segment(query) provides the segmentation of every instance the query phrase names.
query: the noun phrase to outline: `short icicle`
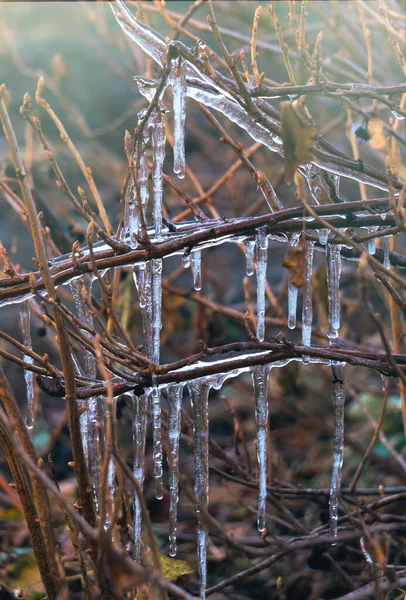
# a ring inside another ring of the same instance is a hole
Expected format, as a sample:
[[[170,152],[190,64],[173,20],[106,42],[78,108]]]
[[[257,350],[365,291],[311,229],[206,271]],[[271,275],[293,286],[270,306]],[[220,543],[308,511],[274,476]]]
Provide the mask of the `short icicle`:
[[[133,474],[136,480],[139,482],[141,490],[143,485],[145,473],[145,451],[146,433],[148,414],[148,402],[149,398],[147,393],[138,397],[132,393],[133,403],[133,437],[134,451]],[[134,509],[134,559],[140,563],[141,558],[141,543],[142,511],[138,496],[135,490],[133,499]]]
[[[293,284],[291,274],[289,274],[288,285],[288,327],[291,329],[295,329],[296,325],[297,303],[298,292],[298,288]],[[300,233],[296,232],[291,235],[289,242],[289,249],[296,248],[299,242],[300,237]]]
[[[32,429],[34,425],[34,397],[35,399],[34,390],[34,373],[30,370],[24,369],[24,376],[26,387],[27,404],[26,423],[27,429]],[[23,339],[23,343],[28,349],[32,350],[32,343],[30,330],[31,316],[29,304],[29,300],[24,300],[20,305],[20,320]],[[24,355],[23,360],[29,365],[33,364],[33,360],[31,356],[27,355]]]
[[[329,513],[330,529],[331,535],[335,538],[337,537],[338,517],[338,508],[339,494],[341,483],[341,478],[344,448],[344,407],[345,403],[344,384],[344,365],[341,363],[336,363],[332,365],[332,391],[334,418],[333,460],[330,491],[329,506]]]
[[[253,384],[255,399],[255,412],[257,432],[257,455],[259,480],[258,511],[257,527],[260,532],[264,531],[266,527],[266,509],[267,487],[267,443],[268,421],[268,406],[267,393],[268,377],[270,368],[266,365],[251,366],[251,373]]]
[[[208,402],[210,382],[203,379],[197,379],[188,384],[193,413],[194,458],[194,462],[195,482],[194,489],[197,500],[199,504],[196,509],[198,524],[197,545],[200,592],[199,596],[200,600],[204,600],[207,580],[207,567],[206,563],[207,555],[208,533],[203,519],[201,513],[200,506],[207,508],[209,497],[209,482],[208,439],[209,434],[208,411]]]
[[[246,254],[246,275],[251,277],[254,273],[254,256],[256,241],[255,239],[246,239],[243,243],[245,248]]]
[[[340,326],[340,308],[339,287],[341,271],[341,246],[338,244],[327,244],[327,281],[329,305],[329,330],[327,335],[330,340],[337,338]]]
[[[313,316],[312,299],[312,271],[314,247],[314,241],[306,241],[304,276],[305,283],[304,287],[303,296],[302,319],[302,342],[304,346],[311,346],[311,336]],[[309,357],[305,355],[303,358],[303,362],[309,362]]]
[[[201,265],[201,249],[192,251],[192,257],[193,277],[193,281],[195,291],[200,291],[202,286]]]
[[[257,269],[257,337],[260,342],[264,341],[265,333],[265,317],[266,295],[266,279],[267,267],[268,245],[268,238],[263,228],[258,230],[256,241]]]
[[[180,178],[184,178],[186,170],[185,161],[185,130],[186,108],[186,101],[187,85],[183,67],[183,59],[179,56],[176,60],[172,61],[172,72],[173,82],[172,86],[173,94],[174,132],[174,160],[173,171]]]
[[[155,235],[157,236],[161,235],[162,229],[162,208],[163,186],[163,166],[165,155],[165,142],[166,138],[165,133],[165,129],[162,112],[160,110],[155,116],[152,129],[153,157],[153,169],[152,173],[153,193],[153,218],[155,229]]]
[[[168,410],[168,434],[170,451],[168,455],[169,481],[169,499],[170,503],[169,512],[169,555],[175,558],[177,550],[176,543],[177,521],[177,507],[179,495],[179,445],[181,422],[181,408],[183,389],[183,384],[173,384],[168,386],[167,390]]]

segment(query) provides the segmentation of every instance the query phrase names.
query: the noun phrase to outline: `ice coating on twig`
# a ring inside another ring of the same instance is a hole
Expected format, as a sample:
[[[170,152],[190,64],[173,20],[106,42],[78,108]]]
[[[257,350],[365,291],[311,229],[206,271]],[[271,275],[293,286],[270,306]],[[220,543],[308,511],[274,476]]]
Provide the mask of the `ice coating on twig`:
[[[266,527],[266,509],[267,487],[267,442],[268,420],[268,409],[267,390],[268,378],[270,367],[266,365],[251,366],[251,373],[253,384],[255,399],[255,412],[257,431],[257,450],[258,472],[259,487],[258,500],[258,512],[257,527],[260,532],[264,531]]]
[[[341,269],[341,245],[337,244],[328,244],[327,249],[327,281],[329,305],[329,330],[327,335],[329,339],[334,339],[338,337],[338,335],[340,324],[340,307],[339,288]]]
[[[183,389],[183,384],[174,384],[167,387],[168,412],[168,423],[169,453],[167,457],[168,461],[169,477],[169,500],[170,504],[169,509],[169,555],[172,557],[176,556],[177,549],[176,544],[177,520],[177,507],[179,495],[179,443],[181,424],[181,408]]]
[[[200,291],[202,286],[201,267],[201,250],[194,250],[192,253],[193,280],[194,288],[196,291]]]
[[[224,90],[219,87],[215,82],[188,61],[184,60],[184,71],[186,76],[187,86],[186,94],[199,102],[220,112],[243,129],[256,141],[264,145],[272,151],[283,155],[282,142],[281,137],[265,128],[258,122]],[[136,18],[125,6],[121,0],[116,0],[110,3],[114,14],[123,31],[134,41],[160,66],[166,54],[166,43],[162,36],[143,23],[139,22]],[[327,153],[323,159],[313,155],[312,164],[334,175],[348,177],[356,181],[369,184],[380,189],[387,190],[387,183],[378,181],[375,177],[357,171],[356,169],[339,164],[336,160],[329,160]],[[279,122],[267,115],[266,116],[267,121],[279,129]],[[253,98],[252,103],[260,107],[262,100]]]
[[[208,533],[201,512],[201,508],[205,509],[208,505],[209,495],[209,463],[208,458],[209,454],[208,447],[209,426],[208,419],[208,402],[210,383],[207,379],[201,378],[193,381],[188,384],[193,413],[194,460],[194,469],[195,479],[194,490],[198,504],[196,510],[198,523],[197,542],[198,565],[199,581],[199,596],[201,600],[205,600],[205,594],[207,579],[207,555]]]
[[[78,401],[83,411],[80,416],[80,425],[82,437],[82,442],[87,460],[94,493],[97,503],[99,494],[101,474],[100,447],[100,436],[98,406],[100,399],[97,397],[92,397],[85,401]],[[77,316],[81,323],[87,327],[93,330],[93,318],[90,309],[90,305],[92,282],[92,277],[89,275],[84,275],[72,281],[70,285],[76,308]],[[83,375],[91,380],[96,380],[96,372],[97,368],[95,355],[85,348],[84,353],[84,366]],[[83,335],[92,343],[92,336],[87,330],[82,330]]]
[[[344,446],[344,406],[345,402],[344,385],[344,364],[334,364],[332,367],[332,392],[334,416],[333,460],[330,491],[329,507],[330,523],[330,531],[332,536],[337,537],[338,508],[339,494],[341,483],[341,476],[343,460]]]
[[[257,337],[259,341],[263,341],[265,336],[265,317],[266,295],[266,276],[267,268],[268,246],[268,238],[264,229],[258,229],[256,240],[257,275]]]
[[[314,247],[314,242],[308,240],[306,243],[305,257],[304,276],[305,283],[303,291],[302,323],[302,344],[306,346],[311,346],[311,336],[313,316],[312,299],[312,271]],[[304,357],[303,360],[308,363],[308,357]]]
[[[148,395],[146,393],[138,397],[132,394],[133,400],[133,439],[134,451],[133,474],[135,478],[139,483],[141,490],[143,485],[145,473],[144,467],[145,465],[145,453],[146,431],[148,415]],[[141,505],[136,491],[133,498],[134,512],[134,556],[135,560],[140,561],[141,557],[141,539],[142,517]]]
[[[247,239],[243,242],[246,252],[246,276],[252,276],[255,270],[254,267],[254,256],[256,243],[256,239]]]
[[[296,325],[297,303],[298,292],[298,288],[292,283],[292,277],[289,273],[288,286],[288,327],[291,329],[295,329]],[[291,234],[289,241],[289,248],[292,249],[298,246],[300,237],[300,233],[295,232]]]
[[[26,425],[27,429],[32,429],[34,425],[34,401],[35,397],[34,392],[34,375],[33,371],[24,368],[24,376],[26,387],[27,408],[26,419]],[[23,344],[30,350],[32,350],[32,343],[30,330],[31,316],[29,303],[29,299],[21,302],[19,307],[21,328],[23,339]],[[26,354],[23,357],[24,362],[30,365],[33,364],[33,358]]]
[[[186,98],[187,88],[186,79],[183,67],[183,60],[180,56],[178,59],[172,61],[172,77],[174,132],[174,160],[173,171],[180,178],[184,178],[186,173],[185,156],[185,130],[186,108]]]
[[[164,121],[162,112],[158,111],[154,117],[152,129],[153,159],[152,181],[153,185],[153,218],[155,229],[155,233],[158,237],[162,231],[162,209],[163,187],[163,166],[165,155],[165,143],[166,139]]]

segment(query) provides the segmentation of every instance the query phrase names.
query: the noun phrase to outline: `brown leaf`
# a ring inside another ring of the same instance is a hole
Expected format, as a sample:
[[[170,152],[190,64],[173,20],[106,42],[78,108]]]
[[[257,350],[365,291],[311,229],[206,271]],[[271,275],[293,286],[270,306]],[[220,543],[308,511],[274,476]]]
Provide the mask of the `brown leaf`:
[[[311,161],[312,157],[311,147],[314,139],[317,134],[316,129],[310,123],[306,122],[304,117],[299,112],[290,102],[281,102],[280,106],[281,122],[281,129],[285,160],[285,179],[288,184],[293,181],[295,171],[299,165],[305,164]]]
[[[287,268],[290,273],[292,283],[295,287],[299,288],[304,286],[305,282],[304,274],[305,262],[305,241],[301,238],[297,246],[289,249],[287,253],[282,262],[282,265]]]

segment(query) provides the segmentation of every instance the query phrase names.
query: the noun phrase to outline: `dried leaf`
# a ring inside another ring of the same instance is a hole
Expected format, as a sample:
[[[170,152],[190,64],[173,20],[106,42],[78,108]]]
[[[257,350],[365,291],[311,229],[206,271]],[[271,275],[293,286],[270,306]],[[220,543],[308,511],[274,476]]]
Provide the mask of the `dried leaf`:
[[[281,129],[285,159],[285,179],[288,184],[293,181],[294,174],[298,166],[310,162],[312,158],[311,148],[314,139],[317,134],[316,129],[310,123],[306,122],[304,117],[299,112],[290,102],[281,102],[280,106],[281,122]]]
[[[302,238],[296,247],[290,248],[287,253],[282,262],[282,265],[287,268],[290,273],[291,281],[294,286],[298,288],[303,287],[305,283],[304,273],[305,263],[305,242]]]

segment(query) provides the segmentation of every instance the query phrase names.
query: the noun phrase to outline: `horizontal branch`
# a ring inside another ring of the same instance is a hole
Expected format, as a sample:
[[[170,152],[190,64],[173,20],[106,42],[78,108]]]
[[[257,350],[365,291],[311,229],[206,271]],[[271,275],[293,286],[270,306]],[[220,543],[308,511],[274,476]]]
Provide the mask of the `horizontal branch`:
[[[268,225],[268,234],[284,234],[302,230],[304,225],[307,230],[319,229],[321,225],[314,221],[303,223],[303,209],[299,207],[280,211],[263,216],[224,220],[212,220],[202,223],[193,223],[174,226],[175,231],[170,231],[164,235],[163,240],[152,242],[149,248],[130,249],[120,253],[104,244],[94,246],[95,263],[98,270],[102,271],[106,269],[133,265],[157,258],[164,258],[190,251],[197,246],[203,248],[235,240],[240,236],[255,235],[257,228]],[[359,202],[344,202],[337,204],[315,206],[314,211],[319,215],[325,217],[331,225],[338,227],[369,227],[383,224],[380,214],[359,214],[365,207]],[[22,301],[33,294],[44,290],[44,285],[40,274],[35,272],[35,288],[29,274],[21,274],[14,277],[0,279],[0,305]],[[85,273],[91,273],[93,269],[90,259],[88,248],[84,247],[82,256],[73,258],[70,254],[59,257],[50,262],[50,272],[55,285],[61,285]],[[368,209],[389,211],[389,199],[368,200]],[[401,255],[392,255],[391,265],[406,267],[406,259]],[[384,223],[389,227],[396,224],[393,215],[388,215]],[[343,257],[347,253],[343,248]]]

